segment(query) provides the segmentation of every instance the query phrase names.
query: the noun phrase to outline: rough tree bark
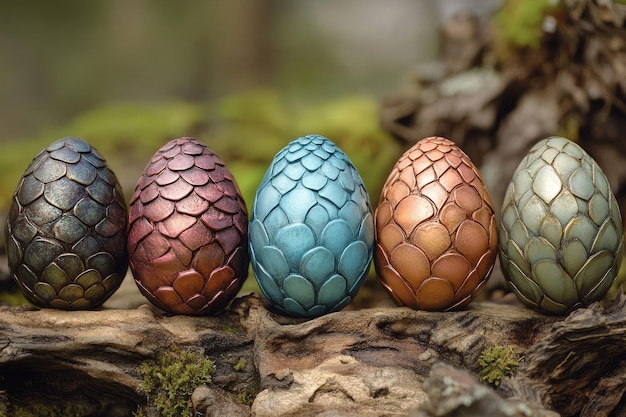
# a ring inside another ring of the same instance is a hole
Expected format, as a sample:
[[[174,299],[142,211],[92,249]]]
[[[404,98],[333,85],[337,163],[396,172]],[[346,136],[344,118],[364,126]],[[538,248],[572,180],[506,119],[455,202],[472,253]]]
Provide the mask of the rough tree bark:
[[[339,312],[308,321],[283,317],[268,311],[265,302],[255,295],[237,299],[229,310],[216,317],[165,316],[145,304],[134,310],[113,310],[74,312],[47,310],[1,309],[0,314],[0,386],[9,402],[22,403],[35,398],[45,401],[81,401],[93,416],[125,416],[146,400],[139,390],[139,364],[176,344],[182,348],[202,352],[217,364],[212,384],[194,393],[194,403],[204,415],[242,415],[242,407],[225,407],[234,393],[246,390],[257,393],[250,412],[256,416],[422,416],[527,415],[528,409],[538,416],[554,416],[553,409],[565,416],[624,415],[626,405],[620,400],[626,388],[626,309],[624,300],[617,301],[605,311],[598,305],[574,312],[567,318],[542,315],[514,303],[478,302],[463,311],[447,313],[413,311],[406,308],[384,308]],[[479,371],[478,359],[485,348],[497,343],[512,347],[523,359],[515,376],[504,379],[498,391],[477,382],[473,375]],[[245,367],[234,370],[233,364],[244,359]]]
[[[502,13],[494,19],[487,20],[472,16],[460,16],[443,24],[441,62],[419,66],[411,79],[410,88],[389,97],[383,104],[381,116],[383,126],[401,142],[410,145],[427,136],[444,136],[458,143],[481,170],[494,201],[499,205],[515,167],[534,143],[550,135],[561,135],[576,141],[594,157],[605,172],[622,207],[626,207],[626,165],[622,163],[626,154],[626,146],[623,137],[626,124],[626,3],[609,0],[567,0],[560,2],[531,2],[523,0],[507,0]],[[526,23],[533,12],[538,18],[536,23]]]

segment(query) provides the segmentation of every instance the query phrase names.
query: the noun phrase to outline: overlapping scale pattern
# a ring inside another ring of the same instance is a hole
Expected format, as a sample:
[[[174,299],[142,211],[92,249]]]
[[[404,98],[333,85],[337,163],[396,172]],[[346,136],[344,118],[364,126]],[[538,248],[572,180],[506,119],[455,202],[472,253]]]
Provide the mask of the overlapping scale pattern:
[[[525,304],[547,312],[562,314],[602,298],[610,287],[619,269],[623,250],[622,222],[619,208],[606,177],[594,160],[578,145],[562,137],[551,137],[536,144],[521,162],[514,174],[506,192],[502,208],[500,232],[500,256],[502,268],[509,283],[517,295]]]
[[[360,175],[344,153],[332,142],[322,136],[310,135],[294,140],[276,155],[256,193],[250,226],[250,248],[253,269],[261,289],[268,300],[282,312],[299,317],[314,317],[339,310],[349,303],[356,294],[368,272],[371,261],[374,236],[372,215],[368,196]]]
[[[186,137],[172,140],[158,150],[149,162],[137,184],[131,203],[128,239],[131,268],[140,291],[156,306],[172,313],[192,315],[205,315],[219,313],[236,295],[247,276],[249,257],[247,249],[248,220],[245,203],[232,175],[220,158],[207,147],[195,139]]]
[[[28,300],[37,306],[73,310],[94,308],[100,306],[121,284],[127,269],[126,232],[127,212],[122,191],[115,176],[97,150],[81,139],[69,136],[55,142],[36,156],[27,168],[13,197],[6,225],[7,253],[11,274]]]
[[[467,155],[451,141],[441,137],[432,137],[421,140],[406,152],[397,162],[385,183],[375,216],[376,242],[374,261],[380,281],[397,304],[415,309],[443,311],[460,308],[468,304],[484,285],[493,267],[497,250],[497,238],[496,223],[491,198],[476,168]]]

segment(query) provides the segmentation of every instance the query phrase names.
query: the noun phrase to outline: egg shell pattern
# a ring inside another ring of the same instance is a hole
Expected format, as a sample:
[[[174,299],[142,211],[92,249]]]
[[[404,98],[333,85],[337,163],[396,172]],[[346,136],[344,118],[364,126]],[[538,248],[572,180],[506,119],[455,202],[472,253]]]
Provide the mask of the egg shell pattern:
[[[602,298],[609,289],[619,269],[623,251],[622,221],[618,205],[606,177],[595,161],[578,145],[562,137],[552,137],[538,142],[521,161],[509,184],[503,201],[500,230],[500,260],[506,279],[521,301],[534,308],[556,314],[565,314],[578,307],[587,305]]]
[[[122,190],[114,174],[108,167],[103,157],[84,140],[74,137],[57,140],[36,156],[25,171],[15,192],[6,225],[6,244],[9,267],[12,276],[27,299],[37,306],[71,310],[88,309],[100,306],[120,285],[127,271],[126,231],[127,213]]]
[[[266,297],[277,309],[286,314],[299,317],[315,317],[341,309],[353,299],[366,276],[371,263],[374,237],[373,222],[368,194],[359,174],[348,158],[333,142],[319,135],[308,135],[293,141],[278,153],[269,167],[256,193],[250,226],[250,248],[253,270],[260,287]]]
[[[223,310],[236,295],[247,276],[249,259],[247,248],[248,219],[245,204],[234,178],[221,159],[206,146],[193,138],[183,137],[171,141],[158,150],[149,162],[138,182],[131,202],[128,239],[131,269],[141,293],[156,306],[171,313],[191,315],[204,315],[215,314]]]
[[[374,260],[379,280],[397,304],[415,309],[439,311],[457,309],[467,305],[483,287],[493,267],[497,251],[497,237],[496,222],[491,198],[478,171],[467,155],[450,140],[439,137],[430,137],[420,141],[402,155],[392,170],[384,186],[375,216],[376,234],[376,244]]]

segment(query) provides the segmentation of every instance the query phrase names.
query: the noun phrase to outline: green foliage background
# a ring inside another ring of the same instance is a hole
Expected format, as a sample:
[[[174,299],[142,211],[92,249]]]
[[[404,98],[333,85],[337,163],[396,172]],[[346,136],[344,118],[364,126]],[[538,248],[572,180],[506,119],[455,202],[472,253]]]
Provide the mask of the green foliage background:
[[[372,98],[358,95],[340,98],[311,105],[291,105],[273,89],[262,89],[225,97],[208,104],[182,101],[156,102],[125,102],[111,103],[80,114],[61,129],[49,129],[33,139],[3,143],[0,154],[0,208],[6,213],[12,195],[24,171],[35,155],[57,139],[67,136],[81,137],[97,148],[104,157],[122,185],[128,201],[133,192],[135,184],[152,155],[166,142],[179,136],[192,136],[198,138],[217,153],[233,173],[250,211],[256,189],[275,154],[290,141],[300,136],[314,133],[323,135],[337,143],[347,154],[362,175],[374,207],[386,177],[402,150],[379,126],[377,102]]]
[[[0,155],[0,212],[7,213],[13,193],[30,161],[53,141],[66,136],[79,136],[98,149],[117,176],[129,202],[136,183],[152,155],[169,140],[183,136],[195,136],[217,153],[234,175],[250,213],[256,190],[275,154],[292,140],[307,134],[322,134],[342,148],[357,168],[368,190],[373,211],[377,204],[381,189],[393,165],[404,150],[379,126],[378,103],[374,98],[363,95],[353,95],[306,105],[294,105],[274,89],[258,89],[209,102],[168,101],[164,102],[114,102],[82,113],[61,128],[47,130],[34,139],[2,143]],[[259,290],[254,279],[250,273],[242,292]]]

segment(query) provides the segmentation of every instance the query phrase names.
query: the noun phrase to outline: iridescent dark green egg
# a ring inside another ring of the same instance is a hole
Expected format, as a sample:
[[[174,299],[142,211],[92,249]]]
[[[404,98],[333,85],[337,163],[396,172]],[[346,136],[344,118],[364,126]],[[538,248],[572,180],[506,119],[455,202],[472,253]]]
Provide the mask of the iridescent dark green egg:
[[[6,244],[9,267],[12,276],[27,299],[37,306],[70,310],[91,309],[99,306],[112,295],[122,282],[128,266],[126,243],[127,212],[122,191],[116,177],[97,150],[80,138],[68,137],[56,141],[36,156],[25,171],[13,196],[12,203],[6,224]]]

